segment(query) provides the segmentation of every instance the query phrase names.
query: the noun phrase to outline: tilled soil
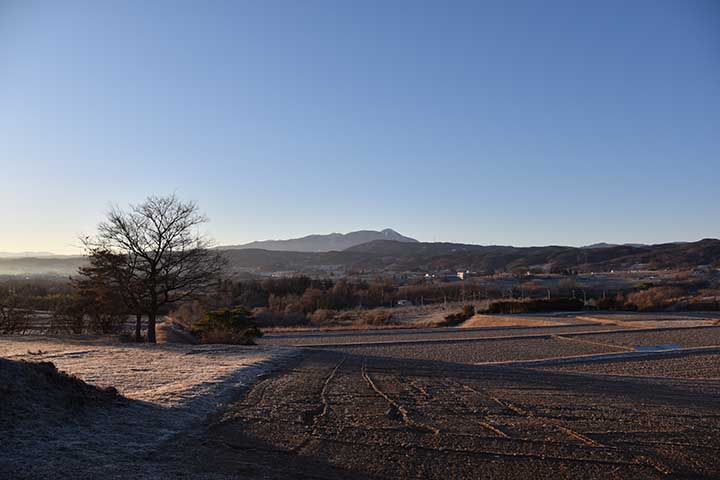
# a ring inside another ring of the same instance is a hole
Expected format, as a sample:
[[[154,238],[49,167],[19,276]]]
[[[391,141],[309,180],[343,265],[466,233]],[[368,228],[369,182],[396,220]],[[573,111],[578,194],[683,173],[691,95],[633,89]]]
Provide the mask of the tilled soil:
[[[403,343],[384,345],[364,345],[328,347],[336,351],[364,356],[440,361],[458,363],[477,363],[528,360],[607,353],[620,353],[628,351],[615,345],[586,342],[579,337],[567,337],[572,340],[551,337],[545,338],[511,339],[501,340],[486,340],[474,342],[458,341],[450,341],[428,344]]]
[[[699,353],[691,355],[666,358],[630,359],[615,361],[570,364],[564,365],[556,365],[545,368],[549,370],[629,376],[644,376],[695,379],[705,379],[720,381],[720,353]]]
[[[677,329],[654,330],[631,332],[585,335],[581,337],[586,340],[628,347],[660,345],[667,344],[674,344],[684,347],[715,346],[720,346],[720,326],[712,327],[685,328]]]
[[[590,324],[586,322],[578,325],[566,325],[547,327],[493,327],[459,328],[407,329],[346,332],[307,332],[268,334],[261,339],[259,343],[276,345],[301,346],[340,344],[402,342],[434,342],[456,340],[468,341],[476,339],[493,338],[526,335],[540,336],[591,331],[600,332],[622,328],[611,324]]]
[[[440,479],[517,478],[717,478],[720,474],[720,383],[707,381],[696,384],[659,380],[482,366],[325,350],[308,350],[297,365],[254,385],[199,437],[173,446],[174,458],[188,458],[188,470],[216,478],[435,478]]]

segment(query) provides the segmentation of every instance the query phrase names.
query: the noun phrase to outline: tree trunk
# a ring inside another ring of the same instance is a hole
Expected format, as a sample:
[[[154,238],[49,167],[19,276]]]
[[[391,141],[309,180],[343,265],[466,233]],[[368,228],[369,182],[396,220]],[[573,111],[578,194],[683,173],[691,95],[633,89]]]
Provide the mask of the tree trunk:
[[[148,318],[147,339],[148,343],[157,343],[156,338],[156,312],[150,312]]]
[[[135,335],[135,339],[138,343],[142,342],[141,327],[142,316],[141,312],[136,314]]]
[[[158,307],[158,297],[157,292],[155,288],[156,283],[155,278],[155,271],[151,275],[151,283],[153,287],[150,293],[150,300],[148,316],[147,337],[147,342],[153,344],[157,343],[156,338],[156,318]]]

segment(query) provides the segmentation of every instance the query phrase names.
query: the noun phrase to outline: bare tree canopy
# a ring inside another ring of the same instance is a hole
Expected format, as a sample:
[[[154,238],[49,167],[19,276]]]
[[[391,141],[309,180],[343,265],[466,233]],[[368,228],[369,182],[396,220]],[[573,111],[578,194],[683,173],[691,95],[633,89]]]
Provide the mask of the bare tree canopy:
[[[200,226],[207,222],[207,218],[200,213],[196,202],[184,202],[173,196],[150,196],[140,205],[131,205],[127,211],[115,206],[110,210],[105,221],[99,224],[97,236],[85,240],[85,245],[91,260],[91,267],[80,274],[94,273],[96,278],[111,282],[119,289],[128,309],[138,315],[145,313],[148,317],[148,342],[156,343],[155,326],[157,315],[164,306],[192,297],[204,292],[215,283],[224,265],[224,261],[220,254],[210,249],[211,243],[200,231]]]

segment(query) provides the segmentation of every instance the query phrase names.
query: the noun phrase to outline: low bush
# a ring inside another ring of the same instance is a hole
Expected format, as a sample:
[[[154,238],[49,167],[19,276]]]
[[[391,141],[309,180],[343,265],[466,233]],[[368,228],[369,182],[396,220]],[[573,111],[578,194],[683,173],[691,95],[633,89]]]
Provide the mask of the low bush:
[[[438,324],[438,326],[456,326],[468,320],[476,314],[474,305],[464,305],[462,311],[454,314],[450,314],[445,317],[444,321]]]
[[[290,327],[308,325],[308,319],[302,312],[278,313],[266,308],[256,308],[254,317],[257,325],[261,327]]]
[[[661,310],[668,307],[676,300],[686,293],[682,288],[665,286],[667,287],[654,287],[629,294],[627,301],[630,304],[635,306],[638,310],[642,311]]]
[[[203,319],[196,323],[191,328],[191,332],[195,335],[199,337],[202,343],[212,343],[231,344],[250,345],[255,344],[255,339],[263,335],[255,323],[255,319],[250,311],[244,307],[236,307],[231,309],[223,309],[211,311],[206,313]]]
[[[125,331],[118,334],[117,338],[120,343],[136,343],[136,340],[135,335],[133,332],[129,332]],[[144,342],[144,337],[143,340]]]
[[[597,300],[597,306],[598,310],[623,310],[626,308],[625,304],[624,299],[619,299],[615,297],[607,297]]]
[[[326,324],[335,321],[338,312],[334,310],[330,309],[320,309],[315,311],[310,315],[310,319],[313,323],[320,324]]]
[[[497,301],[490,303],[486,313],[495,314],[510,314],[533,313],[542,313],[558,311],[578,311],[584,309],[584,302],[579,299],[566,299],[535,300],[525,301],[513,301],[511,300]]]
[[[361,313],[358,319],[355,323],[362,326],[376,326],[393,325],[397,323],[393,317],[393,313],[389,310],[385,309],[373,309]]]

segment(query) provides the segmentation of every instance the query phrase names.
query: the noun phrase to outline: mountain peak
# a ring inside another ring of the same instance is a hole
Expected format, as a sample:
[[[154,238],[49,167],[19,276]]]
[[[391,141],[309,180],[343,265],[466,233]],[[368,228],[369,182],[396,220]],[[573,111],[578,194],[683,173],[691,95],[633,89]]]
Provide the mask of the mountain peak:
[[[279,251],[318,252],[339,251],[376,240],[390,240],[417,243],[416,239],[404,236],[389,227],[380,231],[370,230],[363,230],[346,233],[315,234],[293,239],[257,241],[241,245],[218,247],[222,249],[245,249],[252,248]]]

